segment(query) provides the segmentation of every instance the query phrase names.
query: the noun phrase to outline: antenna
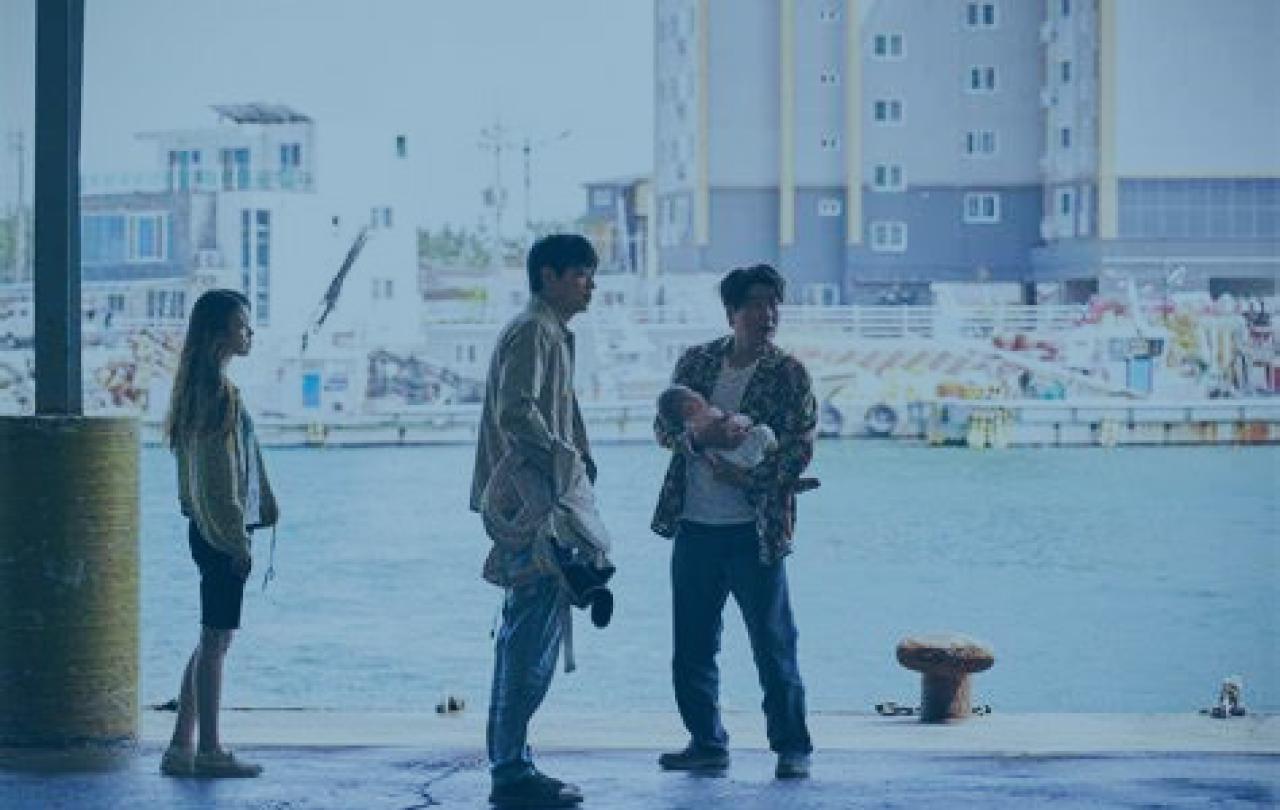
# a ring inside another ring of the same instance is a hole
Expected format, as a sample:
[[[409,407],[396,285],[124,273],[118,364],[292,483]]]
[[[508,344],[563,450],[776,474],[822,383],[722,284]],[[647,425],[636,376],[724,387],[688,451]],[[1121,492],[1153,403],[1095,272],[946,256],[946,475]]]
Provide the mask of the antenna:
[[[484,190],[484,202],[487,207],[492,207],[494,214],[494,260],[500,261],[502,250],[502,220],[507,201],[506,189],[502,180],[502,152],[504,148],[515,148],[516,144],[508,140],[509,129],[504,126],[499,119],[492,125],[481,130],[478,148],[492,153],[494,160],[494,183]]]
[[[524,140],[522,149],[524,166],[524,207],[525,229],[532,235],[533,224],[532,217],[532,184],[531,155],[533,151],[566,139],[571,135],[571,130],[565,129],[554,135],[532,142],[527,136]]]

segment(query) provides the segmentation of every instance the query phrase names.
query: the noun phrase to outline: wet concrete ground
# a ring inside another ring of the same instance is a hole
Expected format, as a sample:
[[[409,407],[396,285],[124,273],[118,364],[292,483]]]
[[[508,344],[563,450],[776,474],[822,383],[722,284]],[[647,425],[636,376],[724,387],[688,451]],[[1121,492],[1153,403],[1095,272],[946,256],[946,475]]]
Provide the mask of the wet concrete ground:
[[[542,769],[579,784],[586,796],[583,810],[788,810],[821,810],[864,807],[971,807],[994,808],[1065,807],[1271,808],[1280,800],[1280,758],[1273,755],[1119,754],[1088,756],[1038,755],[986,755],[914,752],[832,751],[815,754],[813,776],[810,780],[782,782],[772,779],[773,756],[761,750],[735,752],[731,769],[721,778],[662,772],[656,767],[657,750],[614,750],[598,752],[557,751],[538,757]],[[91,774],[0,770],[0,806],[7,808],[251,808],[258,810],[471,808],[487,808],[488,777],[478,752],[438,752],[399,748],[243,747],[240,753],[265,765],[264,777],[250,780],[172,779],[158,775],[159,748],[147,747],[116,770]]]
[[[1119,807],[1124,808],[1270,808],[1280,806],[1280,717],[1252,717],[1238,721],[1214,721],[1193,715],[996,715],[950,726],[924,726],[906,719],[856,715],[813,715],[811,727],[819,744],[810,780],[782,782],[773,779],[774,756],[765,750],[762,725],[753,713],[725,717],[735,742],[731,769],[717,777],[661,772],[655,764],[660,744],[680,745],[678,720],[663,714],[539,718],[533,734],[540,769],[582,786],[585,810],[821,810],[864,807],[953,808]],[[251,780],[173,779],[158,775],[160,751],[172,715],[144,716],[142,745],[93,764],[61,753],[0,752],[0,808],[241,808],[257,810],[487,808],[488,776],[482,753],[483,719],[477,715],[228,712],[223,733],[240,755],[265,765],[265,775]]]

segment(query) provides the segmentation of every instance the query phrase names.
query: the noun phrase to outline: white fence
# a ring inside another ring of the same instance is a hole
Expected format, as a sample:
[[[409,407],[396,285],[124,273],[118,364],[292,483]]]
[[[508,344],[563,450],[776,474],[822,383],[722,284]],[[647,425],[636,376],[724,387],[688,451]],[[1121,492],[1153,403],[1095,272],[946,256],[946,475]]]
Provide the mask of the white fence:
[[[780,308],[780,320],[784,329],[810,329],[837,330],[854,337],[877,339],[983,337],[1021,332],[1052,333],[1069,331],[1079,326],[1085,310],[1080,305],[1007,305],[948,306],[947,307],[906,305],[864,306],[860,305],[836,306],[787,305]],[[601,326],[615,325],[648,328],[718,327],[725,324],[724,311],[717,305],[692,306],[669,305],[665,306],[602,306],[591,309],[586,318]],[[446,306],[428,308],[426,321],[481,324],[502,322],[513,314],[513,309],[485,303],[467,304],[452,302]]]

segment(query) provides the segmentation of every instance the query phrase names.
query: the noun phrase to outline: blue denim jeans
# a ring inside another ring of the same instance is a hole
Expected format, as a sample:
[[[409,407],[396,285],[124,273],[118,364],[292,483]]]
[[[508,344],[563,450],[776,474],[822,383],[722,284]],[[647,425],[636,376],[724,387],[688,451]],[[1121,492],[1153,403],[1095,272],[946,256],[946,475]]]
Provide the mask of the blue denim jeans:
[[[546,695],[554,673],[563,632],[563,605],[558,581],[553,577],[545,577],[525,586],[508,589],[502,612],[502,624],[495,641],[495,661],[487,728],[487,747],[493,782],[500,783],[515,780],[533,771],[532,755],[527,743],[528,723]]]
[[[724,609],[729,593],[735,597],[743,615],[764,696],[762,706],[765,714],[770,748],[777,753],[811,753],[812,746],[806,723],[805,696],[797,661],[797,632],[791,611],[784,561],[765,566],[758,559],[758,539],[754,524],[715,526],[681,521],[674,541],[671,565],[674,651],[672,665],[674,689],[679,712],[695,746],[711,749],[727,749],[729,738],[721,722],[719,702],[720,676],[715,658],[720,649]]]

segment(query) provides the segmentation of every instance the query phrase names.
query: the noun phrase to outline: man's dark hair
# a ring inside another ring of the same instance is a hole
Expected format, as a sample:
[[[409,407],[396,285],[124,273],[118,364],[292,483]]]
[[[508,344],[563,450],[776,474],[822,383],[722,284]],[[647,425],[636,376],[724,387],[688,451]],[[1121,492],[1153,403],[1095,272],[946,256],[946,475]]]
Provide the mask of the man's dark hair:
[[[727,310],[734,311],[740,308],[745,302],[749,288],[754,284],[762,284],[773,288],[776,303],[781,303],[785,296],[785,280],[777,270],[768,264],[759,264],[751,266],[735,268],[727,273],[720,282],[719,289],[722,301]]]
[[[598,264],[598,257],[595,250],[587,239],[577,234],[552,234],[538,239],[530,250],[527,257],[527,270],[530,292],[537,293],[542,289],[541,268],[550,266],[559,277],[570,267],[596,268]]]

